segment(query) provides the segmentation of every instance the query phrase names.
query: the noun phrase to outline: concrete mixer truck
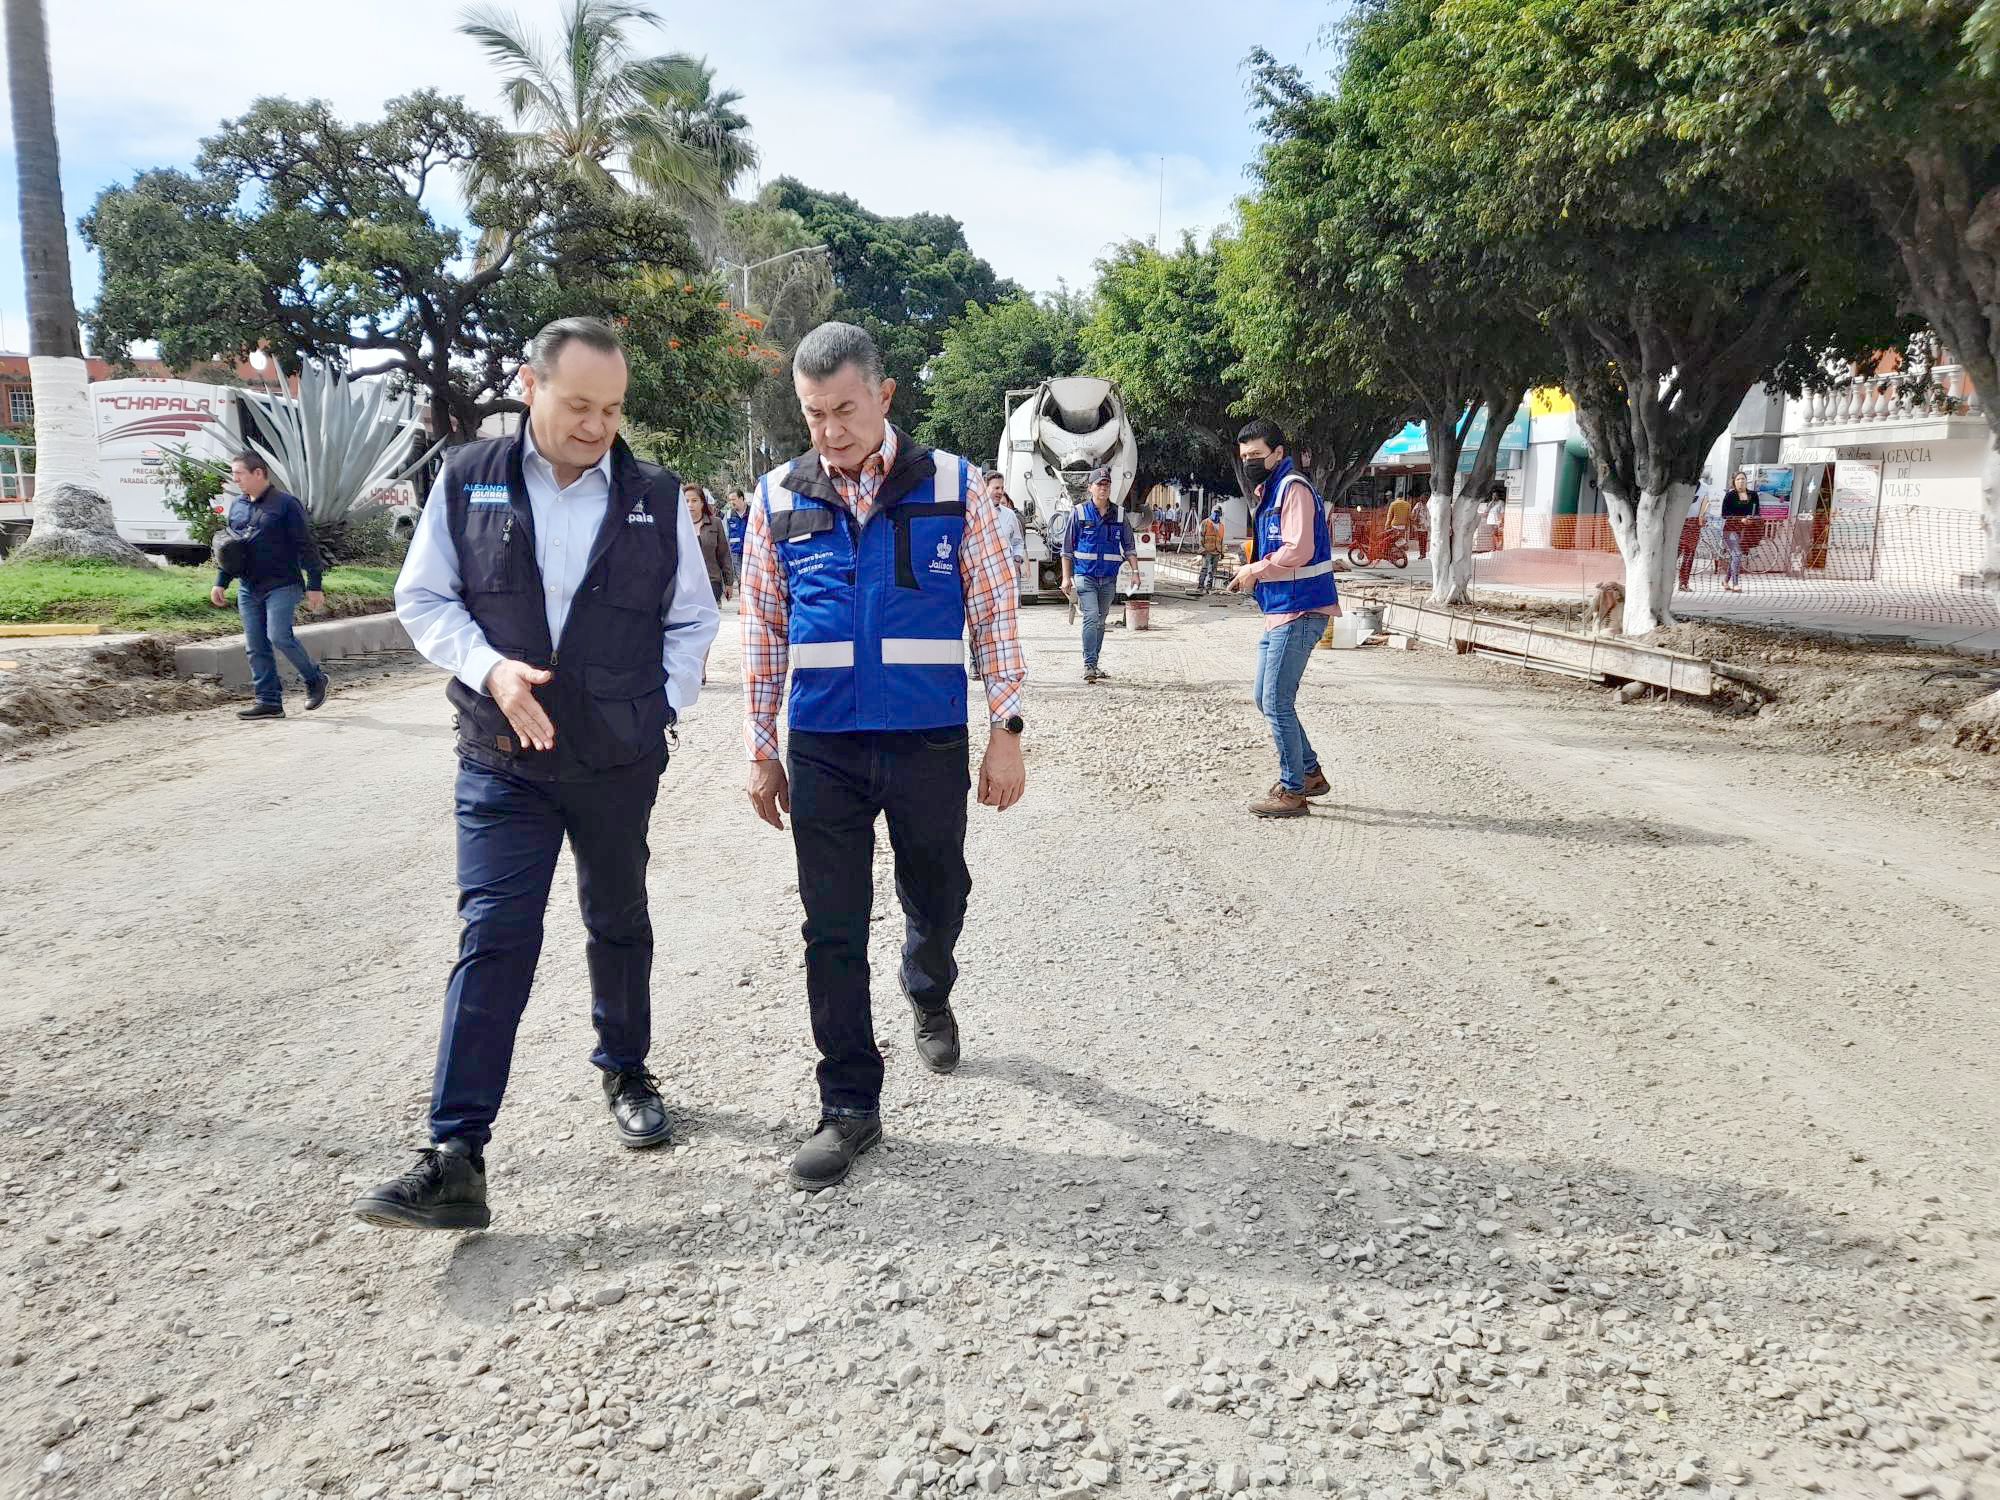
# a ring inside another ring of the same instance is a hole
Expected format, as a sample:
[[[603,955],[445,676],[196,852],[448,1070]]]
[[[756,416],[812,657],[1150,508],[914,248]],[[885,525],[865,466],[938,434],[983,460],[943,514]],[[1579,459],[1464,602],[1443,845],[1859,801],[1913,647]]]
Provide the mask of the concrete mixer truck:
[[[1108,465],[1112,473],[1112,502],[1122,508],[1132,495],[1137,472],[1137,445],[1116,385],[1106,379],[1078,376],[1049,379],[1035,387],[1007,391],[997,466],[1025,523],[1026,558],[1020,583],[1022,602],[1061,600],[1061,566],[1054,550],[1066,527],[1070,509],[1084,500],[1088,474],[1098,465]],[[1149,599],[1153,595],[1157,547],[1148,516],[1131,515],[1138,559],[1138,579],[1134,582],[1128,569],[1119,576],[1120,595]]]

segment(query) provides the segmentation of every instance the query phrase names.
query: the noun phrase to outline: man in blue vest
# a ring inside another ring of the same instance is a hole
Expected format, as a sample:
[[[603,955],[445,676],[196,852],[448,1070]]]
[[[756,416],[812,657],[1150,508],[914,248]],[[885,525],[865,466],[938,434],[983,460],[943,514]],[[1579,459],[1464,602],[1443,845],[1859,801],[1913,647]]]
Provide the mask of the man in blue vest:
[[[960,1038],[950,999],[959,973],[955,955],[971,885],[964,855],[970,768],[963,638],[969,629],[986,702],[986,746],[979,772],[979,801],[1004,811],[1023,794],[1021,693],[1027,672],[1016,632],[1017,579],[995,516],[971,463],[924,446],[887,422],[895,387],[869,334],[854,325],[828,322],[805,336],[794,355],[794,381],[814,449],[763,477],[748,521],[741,589],[750,799],[759,816],[778,829],[790,811],[804,924],[807,992],[819,1063],[820,1122],[791,1163],[792,1183],[813,1192],[842,1181],[857,1157],[880,1141],[879,1100],[884,1068],[872,1025],[868,951],[876,820],[886,818],[905,930],[898,983],[913,1012],[915,1053],[930,1071],[948,1074],[960,1061]],[[776,720],[789,683],[789,756],[781,760]]]
[[[743,548],[748,516],[748,504],[743,490],[731,488],[727,495],[727,506],[724,522],[727,540],[737,572],[740,577]]]
[[[1110,677],[1098,665],[1108,614],[1115,600],[1116,581],[1120,568],[1129,563],[1136,569],[1137,556],[1133,530],[1110,500],[1111,470],[1102,465],[1090,472],[1087,502],[1073,509],[1060,551],[1063,593],[1082,610],[1083,628],[1084,681],[1094,684]]]
[[[1230,593],[1252,588],[1264,618],[1254,696],[1270,727],[1279,759],[1279,780],[1263,798],[1249,805],[1251,814],[1264,818],[1304,816],[1310,799],[1325,795],[1331,788],[1296,711],[1296,696],[1312,651],[1339,607],[1333,574],[1331,538],[1319,496],[1287,454],[1284,432],[1274,423],[1260,417],[1239,432],[1238,447],[1254,508],[1251,530],[1255,560],[1237,569],[1227,587]]]
[[[452,1230],[487,1227],[484,1153],[507,1081],[516,1033],[540,956],[545,908],[565,839],[575,862],[597,1046],[592,1056],[619,1141],[636,1150],[666,1143],[670,1124],[647,1059],[651,1041],[650,982],[653,942],[646,891],[647,830],[677,713],[692,705],[719,619],[677,476],[637,460],[618,435],[628,369],[614,330],[596,318],[565,318],[541,330],[519,375],[528,414],[518,435],[471,442],[452,450],[429,496],[396,590],[397,611],[419,652],[454,675],[447,690],[457,723],[456,823],[461,945],[447,988],[430,1112],[431,1143],[412,1170],[359,1196],[352,1211],[376,1225]]]

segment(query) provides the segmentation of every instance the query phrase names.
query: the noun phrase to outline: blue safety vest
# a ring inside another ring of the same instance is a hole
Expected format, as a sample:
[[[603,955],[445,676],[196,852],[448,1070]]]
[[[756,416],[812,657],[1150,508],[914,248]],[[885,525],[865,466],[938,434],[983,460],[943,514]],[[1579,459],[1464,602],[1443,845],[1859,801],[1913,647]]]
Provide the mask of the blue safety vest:
[[[892,471],[866,524],[857,528],[852,513],[833,498],[817,459],[809,455],[765,476],[757,490],[788,590],[790,677],[788,722],[795,731],[842,733],[960,727],[966,724],[965,603],[959,556],[966,521],[964,461],[953,454],[921,448],[906,437],[904,457]]]
[[[1110,516],[1099,515],[1088,500],[1070,511],[1068,546],[1075,574],[1090,579],[1100,579],[1116,576],[1125,557],[1122,523],[1114,509]]]
[[[747,511],[740,515],[732,510],[726,512],[724,522],[728,545],[732,553],[740,557],[743,550],[748,518]]]
[[[1313,554],[1309,564],[1266,577],[1253,586],[1259,609],[1268,614],[1287,614],[1330,608],[1338,602],[1333,571],[1331,536],[1319,498],[1288,457],[1267,478],[1253,528],[1258,560],[1270,556],[1283,545],[1282,508],[1281,498],[1285,486],[1294,478],[1306,484],[1310,493],[1313,525]]]

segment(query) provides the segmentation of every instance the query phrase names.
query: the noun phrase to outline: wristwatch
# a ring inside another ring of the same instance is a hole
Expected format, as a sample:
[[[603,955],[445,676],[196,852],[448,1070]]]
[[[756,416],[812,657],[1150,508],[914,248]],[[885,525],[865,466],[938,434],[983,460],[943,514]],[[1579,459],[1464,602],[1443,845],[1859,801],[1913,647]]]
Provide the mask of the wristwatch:
[[[1009,716],[1003,720],[996,721],[992,727],[996,730],[1001,730],[1016,736],[1022,735],[1025,725],[1025,719],[1018,713]]]

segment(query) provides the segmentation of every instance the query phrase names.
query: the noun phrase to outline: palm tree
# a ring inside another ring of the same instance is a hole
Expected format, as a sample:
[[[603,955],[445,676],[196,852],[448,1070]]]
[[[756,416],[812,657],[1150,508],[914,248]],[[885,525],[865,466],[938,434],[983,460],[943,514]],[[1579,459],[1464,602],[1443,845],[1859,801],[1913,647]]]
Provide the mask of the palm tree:
[[[570,0],[555,45],[547,45],[520,21],[488,5],[466,10],[459,30],[479,43],[504,72],[503,94],[522,133],[518,138],[524,154],[562,163],[581,177],[614,191],[633,188],[658,194],[689,218],[698,233],[714,230],[730,187],[756,160],[747,136],[748,122],[733,108],[741,95],[713,90],[713,71],[705,61],[681,52],[639,57],[628,38],[628,28],[662,24],[648,5],[632,0]]]
[[[144,557],[118,537],[109,504],[103,497],[88,379],[73,299],[66,218],[63,207],[46,24],[42,0],[5,0],[5,33],[29,323],[29,352],[36,441],[37,520],[19,555],[90,556],[144,563]]]

